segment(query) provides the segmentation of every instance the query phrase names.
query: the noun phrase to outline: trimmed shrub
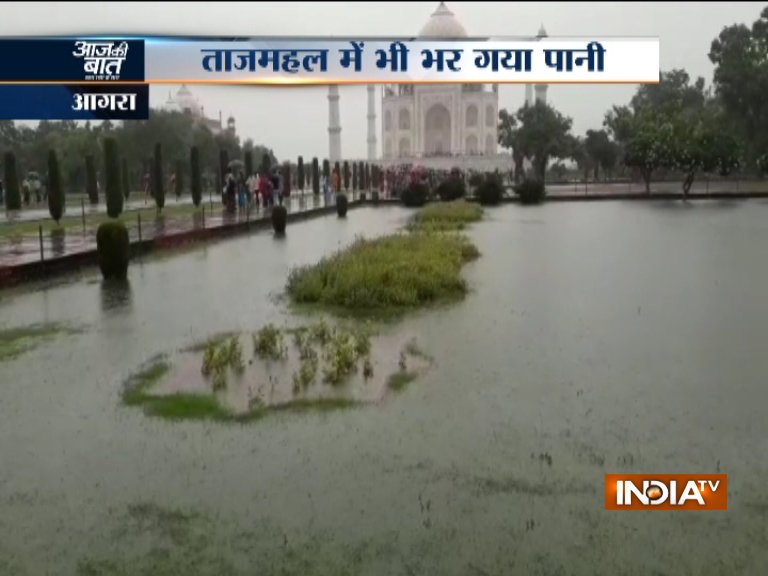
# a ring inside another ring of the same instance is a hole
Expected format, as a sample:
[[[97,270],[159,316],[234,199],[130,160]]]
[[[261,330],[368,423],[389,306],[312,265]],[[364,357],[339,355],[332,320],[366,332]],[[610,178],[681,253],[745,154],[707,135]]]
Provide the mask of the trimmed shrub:
[[[109,221],[101,224],[97,231],[97,249],[99,266],[105,279],[113,279],[124,280],[127,276],[127,270],[129,261],[130,247],[128,232],[124,224],[119,221]]]
[[[62,216],[64,211],[64,204],[65,200],[61,180],[61,175],[57,156],[55,150],[50,150],[48,160],[48,202],[49,212],[52,218],[58,223]]]
[[[123,195],[120,182],[120,170],[119,159],[116,140],[113,138],[105,138],[103,143],[104,149],[105,185],[105,192],[107,208],[107,214],[112,218],[117,218],[123,210]]]
[[[439,184],[436,189],[436,194],[444,201],[450,201],[457,200],[464,197],[466,194],[466,186],[464,180],[460,175],[456,177],[452,175],[450,177]]]
[[[545,194],[545,188],[543,182],[531,179],[527,179],[515,187],[515,192],[518,196],[522,204],[537,204],[543,201]]]
[[[317,157],[314,157],[312,161],[312,189],[315,196],[319,195],[320,191],[319,166]]]
[[[503,187],[500,175],[497,173],[490,173],[485,176],[482,182],[475,191],[475,194],[481,205],[495,205],[500,203],[503,195]]]
[[[475,188],[479,187],[484,181],[484,175],[478,172],[472,171],[468,177],[469,185]]]
[[[415,182],[408,185],[401,193],[401,199],[404,205],[408,207],[421,207],[426,203],[429,192],[427,185],[420,182]]]
[[[21,196],[16,163],[15,154],[12,152],[6,152],[4,156],[4,175],[5,197],[6,210],[21,210]]]
[[[130,185],[128,169],[127,160],[124,156],[121,162],[121,184],[123,196],[126,201],[129,197],[130,191]]]
[[[244,153],[244,164],[245,176],[246,178],[250,177],[253,173],[253,154],[252,150],[246,150]]]
[[[346,195],[342,193],[336,197],[336,201],[337,215],[342,218],[346,216],[348,208],[348,199]]]
[[[98,204],[98,189],[94,158],[90,155],[85,156],[86,170],[86,191],[90,204]]]
[[[287,222],[287,210],[285,206],[281,205],[277,205],[272,208],[271,219],[274,231],[277,235],[281,235],[285,234]]]
[[[157,143],[154,150],[153,173],[153,180],[152,184],[156,203],[158,210],[162,210],[164,206],[165,202],[162,157],[161,143]]]
[[[190,160],[191,176],[190,181],[193,204],[197,207],[200,205],[202,196],[202,186],[200,164],[199,150],[196,146],[192,146],[190,154]]]
[[[305,184],[305,178],[303,157],[299,155],[297,165],[297,185],[299,190],[303,191]]]
[[[184,173],[185,169],[183,160],[178,159],[175,164],[175,190],[175,194],[177,199],[179,199],[183,192],[184,182]]]

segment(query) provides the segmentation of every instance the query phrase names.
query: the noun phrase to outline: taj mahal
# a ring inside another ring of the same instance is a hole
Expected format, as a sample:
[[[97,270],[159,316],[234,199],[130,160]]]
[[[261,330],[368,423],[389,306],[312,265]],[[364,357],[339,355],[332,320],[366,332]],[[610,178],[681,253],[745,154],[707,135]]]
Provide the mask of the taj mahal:
[[[376,88],[370,84],[367,88],[367,159],[386,166],[400,164],[415,164],[438,169],[449,169],[454,166],[482,171],[509,168],[511,157],[498,151],[498,85],[468,84],[401,84],[381,86],[381,127],[382,155],[378,153],[376,102]],[[469,37],[465,28],[442,1],[418,33],[419,38],[461,39]],[[337,86],[330,86],[328,95],[329,109],[329,158],[332,163],[341,160],[341,131],[339,109],[340,94]],[[535,101],[546,102],[548,85],[544,84],[526,85],[525,103],[530,105]],[[536,37],[547,37],[542,25]]]

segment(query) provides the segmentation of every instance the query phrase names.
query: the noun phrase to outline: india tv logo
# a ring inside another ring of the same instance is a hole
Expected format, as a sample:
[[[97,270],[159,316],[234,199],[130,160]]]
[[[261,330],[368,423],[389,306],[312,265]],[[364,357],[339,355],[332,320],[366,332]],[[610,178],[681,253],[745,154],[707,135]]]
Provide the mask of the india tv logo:
[[[112,41],[76,41],[75,46],[76,50],[71,54],[77,58],[83,58],[85,80],[92,81],[119,80],[122,64],[126,60],[129,47],[126,41],[119,43]]]
[[[606,474],[605,479],[605,509],[610,510],[727,510],[727,474]]]

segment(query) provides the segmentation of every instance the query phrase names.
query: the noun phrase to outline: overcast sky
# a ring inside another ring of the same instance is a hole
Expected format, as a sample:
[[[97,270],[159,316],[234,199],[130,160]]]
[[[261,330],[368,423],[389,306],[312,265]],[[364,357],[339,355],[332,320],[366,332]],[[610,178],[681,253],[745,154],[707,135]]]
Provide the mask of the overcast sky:
[[[260,35],[415,36],[439,2],[386,3],[288,2],[82,3],[52,2],[0,2],[0,35],[68,34],[114,35],[125,34],[180,34],[256,36]],[[656,36],[660,38],[662,71],[679,66],[711,82],[712,66],[707,57],[711,42],[725,26],[736,23],[750,24],[757,19],[765,3],[737,2],[654,3],[650,2],[574,3],[516,2],[446,2],[472,36],[534,35],[543,23],[549,35],[620,36]],[[328,156],[328,117],[327,88],[290,88],[189,86],[209,115],[235,115],[239,135],[272,147],[279,158]],[[600,128],[606,109],[629,101],[637,86],[624,85],[559,85],[549,87],[548,102],[573,119],[574,133],[583,134],[588,128]],[[366,157],[366,87],[341,87],[342,154],[346,157]],[[523,85],[502,85],[499,90],[500,108],[517,109],[524,101]],[[151,86],[151,105],[158,105],[167,100],[168,90],[176,91],[178,86]],[[381,154],[381,134],[377,135]]]

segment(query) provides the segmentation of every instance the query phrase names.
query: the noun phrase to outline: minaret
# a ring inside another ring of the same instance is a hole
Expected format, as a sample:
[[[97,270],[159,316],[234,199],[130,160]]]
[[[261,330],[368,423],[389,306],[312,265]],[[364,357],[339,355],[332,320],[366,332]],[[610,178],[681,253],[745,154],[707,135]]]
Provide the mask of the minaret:
[[[334,85],[330,85],[328,94],[329,108],[329,125],[328,129],[329,135],[329,160],[332,165],[336,162],[341,160],[341,133],[339,103],[339,93],[338,86]]]
[[[377,154],[377,144],[375,122],[376,122],[375,101],[375,89],[374,85],[368,85],[367,89],[368,93],[367,130],[367,150],[368,148],[367,158],[370,162],[376,160]]]
[[[536,84],[534,90],[535,88],[535,101],[545,103],[546,105],[548,84]],[[547,33],[542,23],[538,32],[537,37],[539,39],[547,37]]]

